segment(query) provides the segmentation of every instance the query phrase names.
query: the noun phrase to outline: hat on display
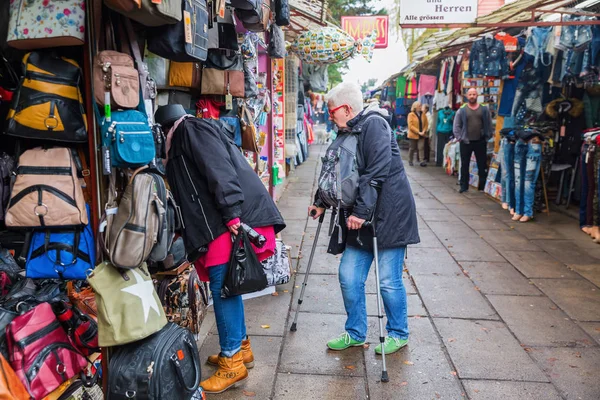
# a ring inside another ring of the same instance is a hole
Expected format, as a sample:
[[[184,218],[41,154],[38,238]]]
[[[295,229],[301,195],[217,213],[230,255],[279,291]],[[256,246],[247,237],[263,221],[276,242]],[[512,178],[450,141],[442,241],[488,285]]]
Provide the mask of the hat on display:
[[[155,113],[155,121],[163,127],[171,125],[179,119],[184,116],[188,114],[184,108],[181,104],[173,104],[159,107]]]

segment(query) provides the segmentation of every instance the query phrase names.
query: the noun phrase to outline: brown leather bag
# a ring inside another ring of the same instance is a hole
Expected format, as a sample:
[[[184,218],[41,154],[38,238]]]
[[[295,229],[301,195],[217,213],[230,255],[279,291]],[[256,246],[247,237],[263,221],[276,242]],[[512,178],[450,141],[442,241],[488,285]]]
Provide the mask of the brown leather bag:
[[[26,389],[15,372],[1,353],[0,356],[0,400],[28,400],[30,397]]]
[[[136,108],[139,104],[140,97],[139,90],[140,80],[138,71],[134,68],[134,61],[132,57],[127,54],[111,50],[105,50],[97,54],[94,58],[93,72],[94,86],[94,93],[97,104],[105,105],[105,93],[110,91],[111,105],[116,108]]]
[[[165,216],[165,204],[162,203],[158,194],[158,181],[161,177],[152,173],[139,173],[148,167],[142,167],[134,172],[124,192],[115,215],[107,214],[107,229],[105,239],[108,255],[112,264],[117,268],[132,269],[140,267],[148,258],[158,239],[158,231]]]
[[[7,226],[15,228],[68,227],[88,225],[88,217],[83,192],[78,175],[77,167],[70,148],[58,147],[46,149],[39,147],[24,152],[19,158],[16,179],[11,194],[11,198],[5,220]]]
[[[244,104],[240,109],[240,119],[242,142],[242,149],[256,153],[260,152],[257,142],[256,137],[256,128],[252,117],[250,112]]]
[[[245,85],[243,65],[243,57],[239,54],[229,55],[218,50],[209,50],[202,72],[201,95],[225,95],[230,94],[235,97],[244,97],[245,93]]]
[[[146,26],[159,26],[167,24],[173,24],[182,20],[182,0],[163,0],[159,1],[155,0],[104,0],[106,6],[129,18],[134,20]]]
[[[174,87],[185,87],[199,90],[201,87],[202,65],[200,62],[188,62],[182,63],[173,61],[170,63],[169,76],[169,86]]]

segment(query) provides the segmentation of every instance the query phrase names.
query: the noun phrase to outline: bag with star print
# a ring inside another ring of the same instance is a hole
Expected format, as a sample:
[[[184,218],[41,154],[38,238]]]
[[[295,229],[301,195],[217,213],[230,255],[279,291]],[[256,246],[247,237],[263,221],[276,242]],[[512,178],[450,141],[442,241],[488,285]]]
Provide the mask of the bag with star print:
[[[98,312],[98,342],[100,347],[122,345],[143,339],[161,330],[167,323],[165,313],[154,287],[152,279],[145,262],[138,268],[125,270],[118,269],[108,262],[101,262],[86,280],[94,290]]]

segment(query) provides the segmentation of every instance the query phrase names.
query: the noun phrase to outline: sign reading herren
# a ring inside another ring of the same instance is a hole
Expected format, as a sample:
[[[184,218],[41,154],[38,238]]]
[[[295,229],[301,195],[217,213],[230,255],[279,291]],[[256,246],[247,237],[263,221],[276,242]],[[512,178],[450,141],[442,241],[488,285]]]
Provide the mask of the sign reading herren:
[[[438,25],[455,24],[471,24],[476,21],[478,0],[400,0],[400,26],[425,25],[430,25],[434,24]]]

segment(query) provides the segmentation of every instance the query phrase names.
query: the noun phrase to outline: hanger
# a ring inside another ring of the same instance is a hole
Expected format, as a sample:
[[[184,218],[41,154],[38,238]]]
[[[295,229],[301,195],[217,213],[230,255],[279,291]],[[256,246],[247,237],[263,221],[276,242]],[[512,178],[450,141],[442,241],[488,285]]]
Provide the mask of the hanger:
[[[494,39],[494,37],[492,33],[486,33],[484,36],[484,38],[489,39]]]

